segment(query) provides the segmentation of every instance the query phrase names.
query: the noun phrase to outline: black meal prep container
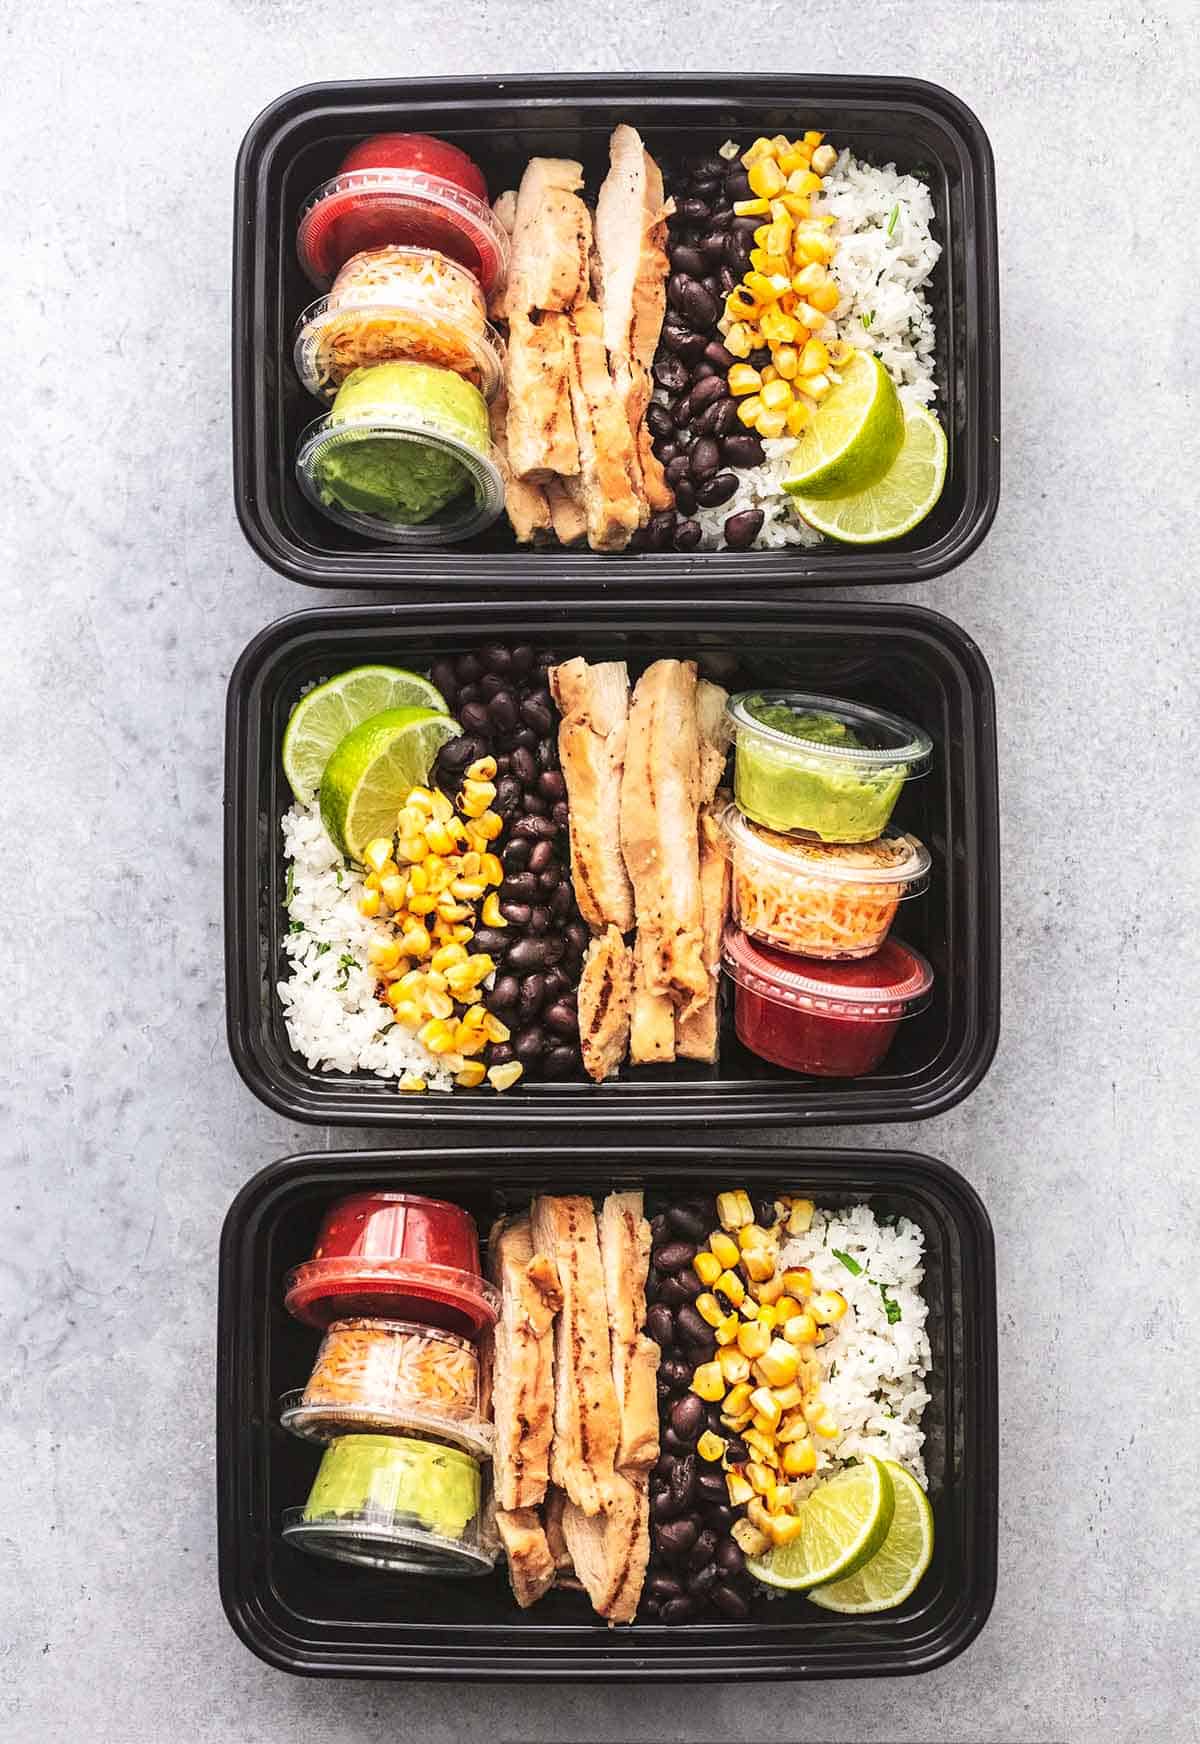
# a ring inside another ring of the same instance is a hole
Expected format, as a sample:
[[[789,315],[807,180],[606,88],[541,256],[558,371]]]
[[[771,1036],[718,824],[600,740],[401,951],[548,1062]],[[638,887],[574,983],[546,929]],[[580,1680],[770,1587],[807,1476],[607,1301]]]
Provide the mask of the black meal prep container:
[[[217,1469],[220,1591],[230,1623],[250,1649],[275,1667],[310,1675],[463,1680],[732,1681],[901,1675],[934,1669],[964,1650],[986,1622],[996,1584],[997,1482],[996,1305],[992,1230],[983,1204],[962,1177],[933,1158],[903,1152],[566,1145],[515,1152],[505,1160],[480,1150],[324,1153],[293,1157],[264,1168],[239,1194],[226,1217],[221,1244],[218,1353]],[[894,1612],[858,1619],[822,1613],[798,1596],[760,1601],[750,1622],[610,1628],[594,1617],[583,1595],[557,1592],[526,1613],[516,1609],[502,1565],[488,1578],[454,1581],[386,1575],[312,1558],[289,1546],[279,1534],[283,1509],[304,1503],[319,1452],[278,1426],[279,1394],[305,1383],[319,1336],[290,1318],[282,1305],[286,1271],[308,1257],[321,1215],[331,1200],[353,1191],[399,1186],[458,1201],[474,1212],[485,1235],[491,1216],[541,1190],[601,1192],[626,1186],[689,1191],[755,1184],[803,1193],[828,1207],[869,1199],[876,1211],[904,1214],[922,1226],[927,1248],[924,1286],[933,1358],[925,1453],[936,1526],[934,1562],[914,1596]]]
[[[757,586],[767,589],[926,581],[961,563],[984,539],[999,496],[999,326],[994,167],[989,141],[977,118],[959,99],[937,85],[906,78],[653,73],[643,74],[349,81],[311,85],[284,94],[255,120],[243,142],[236,170],[233,323],[234,472],[237,509],[245,535],[262,560],[285,576],[315,586],[520,595],[564,584],[573,590],[641,594],[671,583],[686,597]],[[931,184],[942,252],[930,294],[937,327],[938,410],[949,435],[950,465],[942,500],[923,526],[891,546],[741,553],[659,554],[603,558],[584,552],[533,553],[516,545],[505,522],[461,545],[409,554],[365,540],[324,517],[303,499],[292,472],[297,437],[321,409],[296,379],[291,358],[294,322],[317,293],[301,272],[294,248],[298,214],[308,194],[333,174],[350,144],[374,132],[399,128],[445,136],[477,157],[494,195],[516,183],[530,155],[566,155],[583,161],[593,194],[605,172],[608,134],[619,121],[631,122],[665,163],[724,142],[816,126],[872,160],[923,173]]]
[[[235,1063],[254,1094],[288,1117],[308,1122],[399,1127],[456,1122],[618,1125],[647,1121],[732,1126],[913,1120],[943,1112],[966,1096],[987,1072],[999,1027],[999,872],[994,701],[990,674],[981,652],[954,623],[921,607],[798,602],[783,609],[763,603],[715,608],[702,618],[670,601],[614,609],[572,601],[533,605],[366,607],[313,610],[282,619],[246,648],[229,682],[226,751],[226,986],[229,1043]],[[278,750],[289,712],[308,684],[360,663],[383,661],[415,668],[490,639],[525,640],[567,655],[628,659],[633,673],[665,653],[698,659],[706,671],[731,686],[791,684],[892,709],[929,730],[935,745],[931,774],[906,784],[894,820],[926,842],[934,858],[930,890],[902,907],[896,930],[929,958],[937,976],[931,1005],[904,1022],[883,1067],[865,1078],[845,1081],[800,1077],[758,1059],[737,1042],[727,1004],[719,1066],[685,1063],[633,1070],[608,1083],[523,1083],[500,1097],[490,1090],[406,1096],[381,1079],[312,1070],[290,1049],[276,988],[283,957],[285,868],[279,819],[292,802]]]

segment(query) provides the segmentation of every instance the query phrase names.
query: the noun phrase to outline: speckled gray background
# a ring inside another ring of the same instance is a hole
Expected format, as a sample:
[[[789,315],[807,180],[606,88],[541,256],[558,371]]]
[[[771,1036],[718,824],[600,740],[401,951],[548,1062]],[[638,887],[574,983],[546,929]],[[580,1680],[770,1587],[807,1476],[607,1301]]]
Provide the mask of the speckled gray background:
[[[1197,1732],[1197,1106],[1196,555],[1197,18],[1194,4],[879,0],[855,6],[469,3],[445,9],[365,0],[78,0],[69,7],[3,7],[7,404],[1,544],[8,566],[2,672],[7,827],[0,838],[7,993],[0,1070],[8,1162],[0,1275],[8,1374],[0,1383],[0,1737],[24,1744],[385,1740],[809,1740],[960,1744],[1182,1744]],[[228,434],[229,246],[233,154],[253,114],[284,88],[322,76],[715,65],[921,74],[955,88],[982,116],[998,155],[1004,315],[1005,498],[989,542],[961,572],[914,596],[957,617],[989,655],[999,693],[1005,836],[1005,1034],[994,1071],[970,1103],[938,1122],[869,1136],[936,1152],[973,1179],[991,1208],[999,1245],[1002,1345],[1001,1583],[992,1623],[965,1658],[922,1681],[687,1691],[406,1688],[294,1681],[257,1663],[232,1636],[217,1602],[213,1508],[213,1302],[219,1221],[236,1188],[271,1157],[353,1136],[294,1130],[254,1103],[230,1068],[222,1026],[220,829],[223,684],[242,644],[267,620],[319,599],[266,573],[246,549],[232,514]]]

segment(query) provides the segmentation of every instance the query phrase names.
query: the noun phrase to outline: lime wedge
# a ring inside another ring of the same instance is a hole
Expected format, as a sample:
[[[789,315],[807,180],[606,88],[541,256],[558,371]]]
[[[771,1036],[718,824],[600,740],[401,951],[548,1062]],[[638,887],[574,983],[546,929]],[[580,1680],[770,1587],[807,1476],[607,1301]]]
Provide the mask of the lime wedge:
[[[408,670],[382,665],[364,665],[342,673],[309,691],[293,709],[283,736],[282,755],[284,770],[295,797],[306,805],[316,796],[328,760],[341,740],[363,721],[386,710],[416,705],[444,714],[448,712],[443,696],[429,680]]]
[[[462,732],[456,720],[428,708],[414,706],[384,711],[359,724],[338,745],[327,763],[320,785],[321,817],[332,839],[343,852],[361,863],[363,851],[370,840],[394,835],[399,811],[412,787],[426,782],[440,747]]]
[[[797,443],[783,488],[790,493],[824,499],[858,492],[878,482],[894,464],[904,440],[904,413],[894,384],[884,364],[870,352],[854,351],[838,372],[841,379],[828,394]]]
[[[861,1464],[847,1467],[812,1492],[798,1510],[804,1526],[800,1536],[789,1544],[772,1548],[761,1558],[747,1558],[747,1568],[759,1582],[788,1590],[802,1590],[848,1577],[877,1554],[887,1537],[895,1504],[890,1474],[880,1460],[867,1455]]]
[[[874,544],[896,539],[916,527],[936,505],[944,485],[947,462],[947,442],[938,420],[925,407],[915,406],[907,411],[903,448],[887,473],[876,484],[856,494],[823,499],[792,493],[792,505],[805,521],[822,533],[850,544]]]
[[[912,1475],[901,1466],[889,1460],[885,1463],[894,1488],[895,1504],[891,1526],[882,1548],[855,1573],[809,1593],[812,1602],[823,1608],[842,1613],[863,1614],[895,1608],[912,1594],[928,1568],[933,1553],[934,1527],[932,1511],[923,1490]]]

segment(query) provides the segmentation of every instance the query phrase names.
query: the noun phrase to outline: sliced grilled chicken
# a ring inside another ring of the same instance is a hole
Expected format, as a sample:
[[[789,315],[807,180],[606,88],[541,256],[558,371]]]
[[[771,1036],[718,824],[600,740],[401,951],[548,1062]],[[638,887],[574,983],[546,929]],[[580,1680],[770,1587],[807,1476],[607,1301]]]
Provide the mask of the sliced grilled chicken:
[[[526,1508],[512,1511],[497,1510],[496,1524],[503,1549],[507,1559],[511,1586],[518,1606],[528,1608],[542,1598],[555,1582],[557,1569],[543,1526],[536,1509]]]
[[[489,406],[489,419],[492,439],[505,485],[505,505],[507,515],[518,543],[538,543],[549,539],[555,531],[552,508],[547,491],[538,485],[514,476],[508,459],[507,444],[507,396],[502,388]]]
[[[633,886],[645,983],[649,992],[668,997],[685,1015],[703,1005],[711,993],[710,978],[703,959],[698,840],[699,768],[700,754],[694,661],[661,660],[648,667],[636,685],[631,702],[621,792],[621,841],[626,864]]]
[[[601,312],[595,303],[584,301],[570,315],[569,382],[590,548],[599,551],[621,551],[648,517],[648,506],[636,487],[639,475],[634,439],[608,369]]]
[[[568,790],[572,880],[581,914],[595,933],[611,923],[623,933],[631,929],[634,919],[633,893],[622,853],[620,834],[620,801],[629,699],[628,671],[624,662],[589,663],[580,657],[550,669],[550,687],[562,717],[558,735],[561,766]]]
[[[667,995],[653,992],[648,985],[645,957],[650,937],[649,932],[639,932],[633,946],[633,980],[631,1009],[629,1057],[631,1065],[637,1066],[672,1062],[675,1057],[676,1023],[676,1007]]]
[[[585,1070],[594,1081],[601,1082],[616,1072],[626,1055],[629,1043],[632,984],[632,956],[616,927],[610,925],[603,934],[592,941],[585,957],[578,993],[578,1007],[581,1051]]]
[[[535,483],[579,473],[580,457],[572,409],[570,382],[572,334],[566,316],[547,314],[534,323],[526,313],[516,313],[510,319],[506,372],[506,438],[509,467],[514,477]]]
[[[530,1217],[522,1216],[495,1224],[489,1242],[489,1272],[501,1293],[501,1314],[494,1332],[491,1364],[494,1425],[493,1480],[499,1507],[507,1512],[533,1506],[544,1498],[549,1477],[550,1450],[554,1431],[553,1321],[563,1302],[553,1259],[543,1251],[535,1252]]]
[[[613,1473],[606,1508],[591,1517],[569,1500],[563,1512],[563,1531],[575,1569],[597,1613],[613,1624],[633,1622],[637,1609],[649,1556],[648,1478],[644,1473]]]
[[[559,1577],[574,1576],[574,1568],[563,1530],[563,1515],[568,1503],[566,1493],[555,1485],[550,1485],[542,1511],[544,1527],[549,1548],[557,1569]]]
[[[616,1458],[617,1469],[648,1468],[659,1458],[659,1427],[656,1380],[660,1351],[656,1343],[645,1336],[646,1289],[651,1243],[650,1228],[643,1211],[643,1194],[639,1191],[609,1193],[603,1202],[598,1226],[609,1321],[613,1377],[622,1428]]]
[[[587,529],[586,513],[577,499],[576,488],[579,482],[577,477],[565,479],[556,477],[546,481],[544,489],[555,536],[561,544],[569,546],[578,543],[586,537]]]
[[[728,692],[719,685],[701,678],[697,683],[696,700],[697,720],[700,745],[699,780],[699,804],[703,807],[711,802],[723,777],[727,758],[727,748],[723,733],[723,721]]]
[[[533,1202],[531,1220],[534,1245],[554,1264],[562,1293],[562,1307],[554,1326],[554,1431],[550,1461],[551,1478],[588,1517],[600,1513],[610,1493],[621,1430],[612,1372],[603,1276],[595,1215],[590,1197],[576,1196],[541,1196]]]
[[[701,811],[699,819],[699,856],[704,962],[710,977],[711,991],[708,999],[688,1016],[678,1016],[676,1027],[676,1050],[680,1058],[716,1062],[719,1046],[719,988],[721,945],[730,902],[731,869],[715,813],[730,799],[726,792],[717,804]]]
[[[563,312],[570,309],[588,292],[592,234],[591,215],[577,192],[583,185],[582,165],[572,159],[534,158],[528,162],[517,194],[513,222],[511,258],[504,304],[509,318],[534,312]]]
[[[610,138],[610,169],[597,198],[595,229],[598,293],[604,316],[604,338],[617,395],[634,438],[638,480],[651,509],[670,508],[675,500],[643,426],[652,391],[650,371],[666,307],[666,286],[669,264],[666,252],[667,218],[674,205],[665,199],[661,173],[635,129],[622,123]]]

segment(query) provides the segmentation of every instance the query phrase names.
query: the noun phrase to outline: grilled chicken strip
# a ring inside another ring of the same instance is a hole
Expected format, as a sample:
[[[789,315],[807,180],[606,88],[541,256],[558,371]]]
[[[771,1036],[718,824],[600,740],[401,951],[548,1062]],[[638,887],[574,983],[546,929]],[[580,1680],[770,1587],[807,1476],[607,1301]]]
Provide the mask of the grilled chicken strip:
[[[516,313],[510,319],[506,372],[506,436],[509,467],[514,478],[541,483],[557,475],[569,476],[579,472],[580,456],[572,411],[570,383],[571,332],[566,316],[546,314],[535,324],[526,313]]]
[[[656,1379],[660,1354],[658,1345],[643,1334],[646,1314],[646,1289],[651,1243],[650,1228],[643,1211],[643,1194],[639,1191],[609,1193],[603,1203],[598,1227],[608,1309],[613,1377],[620,1415],[621,1433],[616,1458],[617,1469],[648,1468],[659,1458],[659,1424]]]
[[[679,1057],[712,1063],[717,1060],[719,1043],[719,982],[721,946],[730,899],[731,869],[717,820],[718,805],[701,811],[699,821],[699,856],[704,962],[710,977],[711,992],[708,999],[688,1016],[679,1016],[676,1021],[676,1050]],[[722,796],[722,803],[728,803],[728,793]]]
[[[575,1569],[597,1613],[613,1624],[633,1622],[649,1559],[648,1475],[638,1472],[627,1475],[619,1472],[613,1474],[606,1508],[591,1518],[569,1500],[563,1512],[562,1529]]]
[[[562,1304],[562,1294],[552,1258],[543,1251],[535,1252],[530,1217],[522,1216],[495,1224],[489,1242],[489,1272],[501,1290],[501,1314],[493,1335],[492,1388],[495,1430],[493,1481],[499,1507],[507,1512],[534,1506],[544,1498],[549,1477],[549,1459],[554,1428],[553,1321]]]
[[[578,1007],[581,1051],[585,1070],[594,1081],[601,1082],[616,1071],[626,1056],[629,1041],[632,986],[632,956],[616,927],[610,925],[604,934],[592,940],[585,958],[578,991]]]
[[[698,729],[700,744],[699,781],[699,805],[710,804],[723,777],[727,758],[727,748],[722,729],[725,705],[728,699],[728,692],[719,685],[701,678],[697,683],[696,702]]]
[[[563,479],[558,477],[548,480],[543,488],[548,505],[554,533],[559,542],[564,545],[574,545],[586,537],[587,527],[586,515],[572,488],[578,485],[578,478]]]
[[[554,1263],[562,1293],[562,1308],[554,1327],[554,1432],[550,1461],[551,1478],[588,1517],[599,1513],[611,1495],[620,1423],[612,1372],[603,1275],[595,1215],[590,1197],[576,1196],[539,1196],[532,1205],[531,1222],[534,1245]]]
[[[596,209],[595,236],[600,300],[604,319],[604,338],[616,390],[634,439],[639,482],[651,508],[658,510],[673,507],[674,498],[643,424],[652,391],[650,371],[665,312],[669,263],[665,248],[668,216],[674,205],[665,199],[661,172],[634,128],[622,123],[610,138],[610,170],[599,192]]]
[[[608,369],[601,312],[595,303],[586,301],[576,307],[570,317],[569,381],[572,412],[579,453],[579,467],[591,549],[599,551],[623,551],[635,531],[648,520],[648,508],[636,485],[639,475],[634,439]]]
[[[557,1569],[544,1528],[536,1510],[532,1507],[512,1511],[498,1510],[496,1516],[497,1529],[508,1562],[510,1581],[518,1607],[528,1608],[537,1602],[554,1585]]]
[[[565,312],[573,307],[588,291],[592,229],[590,212],[577,193],[583,185],[582,165],[572,159],[532,158],[525,169],[517,194],[513,216],[511,257],[504,302],[508,318],[533,312]]]
[[[652,992],[647,981],[646,954],[651,947],[649,933],[639,932],[633,946],[633,977],[629,1057],[632,1066],[670,1063],[675,1058],[676,1026],[676,1009],[668,995]]]
[[[489,419],[492,439],[505,485],[505,505],[507,515],[518,543],[537,543],[549,539],[556,530],[553,525],[553,510],[547,490],[513,475],[507,452],[507,397],[502,388],[489,406]]]
[[[647,990],[670,998],[685,1015],[702,1006],[711,994],[711,981],[703,959],[698,840],[699,768],[700,756],[695,662],[662,660],[648,667],[635,688],[631,702],[621,792],[621,841],[625,860],[633,885]]]
[[[593,664],[579,657],[550,670],[549,684],[562,717],[558,735],[561,766],[568,790],[572,880],[581,915],[595,933],[611,923],[623,934],[634,924],[633,892],[623,858],[620,835],[620,801],[629,699],[628,671],[624,661]]]
[[[544,1528],[549,1548],[560,1577],[574,1577],[574,1568],[563,1530],[563,1513],[569,1504],[565,1492],[552,1484],[548,1489],[542,1513]]]

